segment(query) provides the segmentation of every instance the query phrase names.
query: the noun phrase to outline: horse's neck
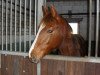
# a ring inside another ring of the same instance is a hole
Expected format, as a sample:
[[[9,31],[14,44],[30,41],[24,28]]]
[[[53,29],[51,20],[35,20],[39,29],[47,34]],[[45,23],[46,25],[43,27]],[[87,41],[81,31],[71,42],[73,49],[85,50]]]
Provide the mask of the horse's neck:
[[[80,54],[78,50],[75,50],[75,44],[73,42],[73,38],[65,38],[59,48],[61,55],[74,56],[80,56]],[[71,35],[71,37],[72,37],[72,36]]]
[[[59,48],[61,54],[64,55],[68,55],[68,57],[71,53],[70,52],[70,48],[72,48],[74,47],[69,47],[73,45],[71,43],[73,42],[70,40],[73,40],[69,38],[64,40],[63,39],[62,43]],[[72,50],[73,49],[71,49],[71,50]]]

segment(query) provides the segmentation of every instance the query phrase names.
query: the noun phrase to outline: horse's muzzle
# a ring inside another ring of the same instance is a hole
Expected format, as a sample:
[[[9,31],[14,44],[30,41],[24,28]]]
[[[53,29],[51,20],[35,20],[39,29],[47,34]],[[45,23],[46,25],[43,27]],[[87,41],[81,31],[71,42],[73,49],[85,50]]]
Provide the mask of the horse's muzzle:
[[[39,63],[37,62],[41,61],[33,56],[31,57],[33,58],[29,58],[31,62],[35,63]]]

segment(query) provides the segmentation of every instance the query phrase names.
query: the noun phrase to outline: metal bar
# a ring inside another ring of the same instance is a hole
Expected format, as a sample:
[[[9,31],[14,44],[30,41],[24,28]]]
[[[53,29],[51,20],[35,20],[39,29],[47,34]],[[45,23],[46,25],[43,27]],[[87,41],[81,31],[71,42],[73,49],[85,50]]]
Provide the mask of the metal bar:
[[[21,53],[21,1],[23,0],[20,0],[20,8],[19,21],[19,50]]]
[[[20,5],[19,4],[16,5],[19,9]],[[12,3],[13,7],[15,4],[13,1]],[[22,9],[24,9],[24,6],[21,6]],[[29,8],[26,8],[27,11],[29,11]],[[8,2],[8,6],[10,4],[9,0]],[[30,10],[33,12],[34,14],[34,10]],[[10,10],[9,7],[8,10]],[[14,9],[11,10],[14,11]],[[20,12],[18,11],[17,11],[18,13]],[[24,14],[23,11],[22,14]],[[5,7],[4,8],[5,10]],[[27,15],[28,15],[28,14],[27,13]]]
[[[92,18],[92,0],[89,0],[89,36],[88,49],[88,55],[90,58],[91,54],[91,30]]]
[[[8,36],[7,34],[8,28],[7,30],[8,26],[8,0],[6,0],[6,50],[8,50],[8,44],[7,46],[8,40],[7,41]]]
[[[1,53],[0,55],[0,70],[1,68]]]
[[[28,53],[24,52],[20,52],[10,51],[0,51],[0,54],[11,55],[24,56],[24,57],[28,56]]]
[[[16,50],[16,14],[17,10],[16,9],[17,1],[15,0],[15,52]]]
[[[44,0],[44,4],[46,7],[46,0]]]
[[[97,0],[97,1],[96,5],[97,3],[96,10],[96,40],[95,53],[95,57],[99,56],[98,55],[98,45],[99,41],[98,43],[99,39],[99,0]]]
[[[26,52],[26,0],[25,0],[24,9],[24,52]]]
[[[3,49],[3,42],[4,44],[3,39],[4,41],[3,36],[3,28],[4,30],[3,25],[3,16],[4,18],[3,13],[3,0],[2,1],[2,15],[1,13],[2,17],[2,51]]]
[[[35,25],[34,29],[35,27],[34,32],[35,36],[37,32],[37,16],[38,4],[37,5],[38,1],[37,3],[38,0],[35,0],[35,23],[34,27]]]
[[[30,5],[29,8],[30,6],[29,17],[29,47],[31,47],[31,0],[30,1]]]
[[[12,51],[12,0],[11,0],[10,9],[10,51]]]

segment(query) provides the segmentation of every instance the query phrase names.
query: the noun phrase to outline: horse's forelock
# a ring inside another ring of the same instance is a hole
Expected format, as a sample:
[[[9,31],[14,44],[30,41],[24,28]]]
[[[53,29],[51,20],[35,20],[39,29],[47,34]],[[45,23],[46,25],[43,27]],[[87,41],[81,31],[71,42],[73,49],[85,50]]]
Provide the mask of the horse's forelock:
[[[60,25],[64,27],[62,27],[61,28],[65,27],[64,28],[63,30],[63,32],[65,28],[65,31],[67,27],[67,34],[69,32],[70,35],[72,33],[72,29],[68,23],[62,16],[58,15],[58,18],[54,17],[53,17],[51,13],[50,13],[45,16],[43,18],[41,22],[41,24],[48,25],[53,25],[51,26],[56,25]]]
[[[57,19],[53,17],[51,13],[47,14],[49,15],[44,16],[40,24],[44,23],[44,25],[55,25],[53,24],[57,23]]]

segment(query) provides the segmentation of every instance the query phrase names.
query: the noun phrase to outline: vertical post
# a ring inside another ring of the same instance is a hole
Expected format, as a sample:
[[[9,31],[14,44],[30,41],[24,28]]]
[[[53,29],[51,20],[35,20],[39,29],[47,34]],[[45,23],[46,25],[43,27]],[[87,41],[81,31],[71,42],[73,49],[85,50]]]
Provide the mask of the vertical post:
[[[44,5],[46,5],[46,0],[44,0]]]
[[[25,2],[24,7],[24,52],[26,52],[26,0],[25,0],[24,4]]]
[[[29,12],[29,48],[31,45],[31,0],[30,1],[29,9],[30,7]]]
[[[98,47],[99,35],[99,0],[96,0],[97,4],[96,2],[97,6],[96,4],[96,40],[95,53],[95,57],[99,56],[98,55]]]
[[[0,55],[0,70],[1,68],[1,53]]]
[[[89,37],[88,50],[88,55],[90,58],[91,54],[91,28],[92,24],[91,26],[92,22],[92,0],[89,0]]]
[[[35,0],[35,36],[37,32],[37,24],[38,26],[43,16],[42,13],[42,5],[45,5],[46,4],[46,0]]]
[[[16,11],[17,13],[16,8],[17,3],[16,5],[17,1],[15,0],[15,52],[16,50]]]
[[[43,6],[45,1],[43,0],[38,0],[38,6],[37,13],[38,11],[37,16],[37,24],[39,25],[40,22],[43,17],[42,10],[42,6]]]
[[[38,26],[40,22],[43,17],[42,10],[42,6],[46,4],[46,0],[35,0],[36,4],[35,2],[36,6],[35,4],[35,22],[36,20],[35,26],[37,30],[37,24]],[[37,75],[41,75],[41,62],[37,64]],[[36,32],[35,30],[35,34],[36,36]]]
[[[7,30],[8,26],[8,0],[6,0],[6,46],[6,50],[8,50],[8,45],[7,44],[8,40],[7,39],[8,38],[7,35],[8,37],[7,32],[8,28]]]
[[[2,15],[1,13],[2,17],[2,51],[3,49],[3,39],[4,41],[3,36],[3,9],[4,11],[3,6],[3,0],[2,1]]]
[[[35,20],[34,31],[35,36],[37,32],[37,15],[38,3],[37,5],[38,1],[39,0],[35,0]]]
[[[21,53],[21,4],[22,0],[20,0],[20,8],[19,21],[19,28],[20,26],[19,31],[19,50]]]
[[[41,63],[40,61],[37,65],[37,75],[41,75]]]
[[[12,51],[12,0],[9,1],[11,1],[10,8],[10,51]]]
[[[38,14],[37,12],[37,24],[38,26],[40,22],[43,17],[42,8],[43,5],[46,5],[46,0],[36,0],[38,1],[37,4],[38,2],[37,10]]]

